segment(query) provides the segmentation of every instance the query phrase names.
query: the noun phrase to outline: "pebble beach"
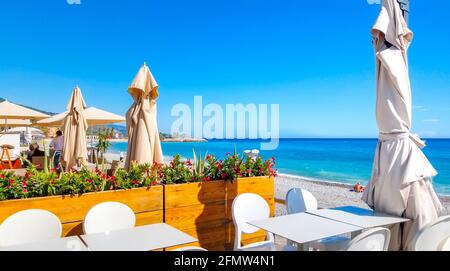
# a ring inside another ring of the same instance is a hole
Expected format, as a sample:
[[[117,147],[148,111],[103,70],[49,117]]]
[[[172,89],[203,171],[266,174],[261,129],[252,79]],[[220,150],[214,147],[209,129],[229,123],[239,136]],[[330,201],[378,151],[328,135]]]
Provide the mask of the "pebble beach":
[[[360,193],[353,192],[353,187],[349,185],[329,182],[325,182],[318,180],[305,178],[298,176],[280,174],[275,181],[275,195],[276,199],[283,200],[290,189],[296,187],[310,191],[317,199],[319,204],[319,208],[327,208],[343,206],[357,206],[365,208],[369,208],[361,199],[362,194]],[[439,196],[444,207],[443,214],[441,215],[450,215],[450,197],[446,196]],[[286,214],[285,206],[281,204],[276,204],[276,214],[277,216]]]

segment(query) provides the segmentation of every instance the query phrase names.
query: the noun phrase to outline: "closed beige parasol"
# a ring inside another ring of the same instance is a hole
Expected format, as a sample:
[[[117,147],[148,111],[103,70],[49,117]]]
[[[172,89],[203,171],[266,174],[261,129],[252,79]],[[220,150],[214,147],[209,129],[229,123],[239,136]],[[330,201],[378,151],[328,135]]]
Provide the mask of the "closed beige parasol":
[[[393,226],[390,250],[408,250],[417,232],[424,226],[437,218],[442,207],[432,185],[432,179],[437,173],[421,150],[426,145],[418,136],[411,133],[412,117],[412,97],[408,69],[407,51],[412,40],[413,35],[407,26],[398,3],[394,0],[383,0],[380,14],[372,30],[373,42],[375,47],[377,75],[377,100],[376,115],[380,134],[371,181],[363,196],[363,200],[377,211],[405,217],[413,220],[403,225]]]
[[[129,92],[134,101],[126,116],[127,121],[128,143],[128,148],[126,164],[126,168],[129,168],[131,163],[135,162],[139,164],[151,164],[156,163],[161,164],[164,162],[159,135],[157,120],[157,111],[156,100],[158,97],[158,85],[152,75],[148,67],[144,64],[139,71],[129,88]]]

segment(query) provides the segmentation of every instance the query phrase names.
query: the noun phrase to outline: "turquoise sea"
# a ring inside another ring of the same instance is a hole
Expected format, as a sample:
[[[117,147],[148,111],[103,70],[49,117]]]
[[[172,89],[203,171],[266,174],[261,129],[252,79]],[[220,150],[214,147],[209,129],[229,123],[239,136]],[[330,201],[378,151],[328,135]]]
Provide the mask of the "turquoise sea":
[[[372,167],[373,159],[377,143],[376,139],[281,139],[278,149],[273,151],[262,151],[261,153],[264,158],[276,157],[277,168],[280,173],[290,174],[329,181],[352,184],[359,182],[366,184],[370,178]],[[233,153],[235,144],[239,154],[248,149],[260,149],[261,140],[213,140],[205,143],[162,143],[163,152],[165,156],[172,156],[179,154],[188,158],[192,157],[192,149],[222,157],[228,153]],[[434,180],[434,185],[437,192],[441,194],[450,195],[450,139],[428,139],[424,152],[440,174]],[[114,143],[111,151],[115,152],[126,151],[128,143]]]

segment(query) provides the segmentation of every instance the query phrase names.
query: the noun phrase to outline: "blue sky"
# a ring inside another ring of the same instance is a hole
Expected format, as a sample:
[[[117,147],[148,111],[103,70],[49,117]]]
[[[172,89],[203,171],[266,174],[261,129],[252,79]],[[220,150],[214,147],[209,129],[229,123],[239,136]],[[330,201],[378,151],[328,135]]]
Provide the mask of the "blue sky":
[[[16,102],[55,112],[63,111],[72,89],[79,84],[88,104],[124,115],[132,101],[127,92],[127,88],[141,64],[146,60],[160,86],[159,115],[160,130],[169,131],[174,118],[169,115],[172,105],[179,103],[193,104],[194,95],[202,95],[205,103],[233,104],[250,103],[280,104],[280,128],[282,137],[377,137],[377,130],[375,120],[375,73],[373,52],[369,31],[379,11],[379,5],[370,5],[364,0],[343,1],[257,0],[193,0],[189,1],[115,0],[82,0],[80,5],[68,5],[66,0],[37,1],[33,0],[0,1],[0,96]],[[446,0],[412,1],[411,27],[415,34],[415,39],[410,51],[410,63],[414,104],[414,131],[425,137],[450,137],[450,36],[447,31],[450,26],[450,2]]]

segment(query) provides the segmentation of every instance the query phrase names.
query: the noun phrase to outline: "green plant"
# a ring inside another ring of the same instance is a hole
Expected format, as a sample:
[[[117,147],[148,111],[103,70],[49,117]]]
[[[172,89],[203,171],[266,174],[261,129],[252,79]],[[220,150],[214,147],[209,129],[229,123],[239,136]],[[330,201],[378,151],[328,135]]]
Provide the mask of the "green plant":
[[[99,131],[98,138],[98,142],[96,146],[97,152],[97,157],[100,152],[101,156],[101,171],[104,172],[105,159],[104,156],[107,151],[111,146],[110,140],[109,142],[111,132],[107,129],[100,132]],[[97,170],[98,168],[98,162],[96,162]]]
[[[90,171],[84,168],[78,171],[58,173],[55,169],[44,171],[37,170],[35,166],[30,166],[24,176],[16,176],[13,172],[0,171],[0,200],[19,199],[59,195],[81,195],[85,193],[94,192],[129,189],[154,186],[160,183],[169,184],[179,184],[193,182],[222,181],[231,181],[241,177],[270,176],[276,176],[275,163],[274,158],[265,161],[260,157],[253,159],[240,157],[236,154],[227,154],[224,160],[218,160],[215,156],[207,155],[204,159],[201,154],[197,155],[194,150],[194,163],[190,160],[184,161],[180,155],[175,156],[169,165],[147,164],[140,165],[133,163],[129,170],[117,169],[113,176],[109,176],[100,170]]]
[[[209,181],[210,177],[206,175],[206,166],[207,162],[205,158],[202,157],[201,152],[199,152],[199,155],[196,154],[195,150],[193,150],[193,163],[192,168],[194,181]],[[207,156],[207,151],[206,153],[206,158]],[[186,164],[189,166],[189,163]]]
[[[172,160],[169,165],[163,166],[161,169],[162,182],[166,184],[177,184],[191,182],[196,181],[195,176],[194,178],[192,167],[192,163],[189,163],[189,159],[186,163],[182,161],[181,155],[176,155]]]

